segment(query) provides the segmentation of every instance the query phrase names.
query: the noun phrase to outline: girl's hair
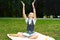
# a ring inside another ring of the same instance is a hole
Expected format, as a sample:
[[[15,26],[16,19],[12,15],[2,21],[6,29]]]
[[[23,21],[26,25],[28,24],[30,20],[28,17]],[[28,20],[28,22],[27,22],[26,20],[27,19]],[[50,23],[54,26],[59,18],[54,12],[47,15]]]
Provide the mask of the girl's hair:
[[[33,12],[28,13],[31,14],[33,15]]]

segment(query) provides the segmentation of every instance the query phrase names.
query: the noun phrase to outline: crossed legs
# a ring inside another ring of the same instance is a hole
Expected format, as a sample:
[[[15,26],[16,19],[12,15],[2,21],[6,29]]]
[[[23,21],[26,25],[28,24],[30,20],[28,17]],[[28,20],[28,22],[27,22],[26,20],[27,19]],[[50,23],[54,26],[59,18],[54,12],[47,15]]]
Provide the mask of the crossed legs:
[[[24,38],[26,37],[22,34],[24,33],[19,32],[16,34],[9,34],[9,36],[17,37],[21,37]],[[34,34],[36,35],[34,35],[28,38],[32,40],[37,39],[38,35]]]

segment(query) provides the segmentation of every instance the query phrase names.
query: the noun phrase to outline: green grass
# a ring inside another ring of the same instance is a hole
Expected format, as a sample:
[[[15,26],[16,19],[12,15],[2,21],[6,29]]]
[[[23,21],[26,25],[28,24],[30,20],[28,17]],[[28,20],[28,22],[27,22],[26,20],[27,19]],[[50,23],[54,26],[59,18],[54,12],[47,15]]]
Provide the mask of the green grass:
[[[26,30],[26,24],[24,20],[25,19],[0,19],[0,40],[10,40],[7,36],[8,33],[14,33],[21,32],[25,32]],[[45,35],[47,35],[53,37],[57,40],[60,40],[60,20],[37,20],[35,27],[35,31],[36,31]]]

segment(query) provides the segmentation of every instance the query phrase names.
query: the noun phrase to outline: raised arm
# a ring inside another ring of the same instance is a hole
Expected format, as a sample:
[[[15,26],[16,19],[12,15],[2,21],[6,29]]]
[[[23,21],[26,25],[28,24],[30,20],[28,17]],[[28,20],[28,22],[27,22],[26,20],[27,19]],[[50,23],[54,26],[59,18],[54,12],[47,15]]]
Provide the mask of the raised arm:
[[[25,13],[25,5],[22,0],[21,2],[23,6],[23,16],[25,20],[27,17]]]
[[[34,1],[34,2],[32,2],[33,11],[34,15],[34,20],[36,20],[36,12],[35,5],[34,7],[35,0]]]

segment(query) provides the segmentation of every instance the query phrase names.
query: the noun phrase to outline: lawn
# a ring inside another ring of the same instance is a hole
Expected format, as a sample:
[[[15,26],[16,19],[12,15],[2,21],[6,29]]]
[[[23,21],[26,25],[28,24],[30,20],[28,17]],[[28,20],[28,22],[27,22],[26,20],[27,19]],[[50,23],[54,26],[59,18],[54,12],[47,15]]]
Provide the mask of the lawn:
[[[8,33],[13,33],[22,32],[26,32],[26,24],[24,20],[25,19],[12,19],[14,18],[10,19],[6,19],[2,18],[4,19],[0,19],[0,40],[10,40],[7,36]],[[39,20],[41,19],[37,20],[35,27],[35,31],[36,31],[45,35],[48,35],[55,38],[56,40],[60,40],[60,20]]]

